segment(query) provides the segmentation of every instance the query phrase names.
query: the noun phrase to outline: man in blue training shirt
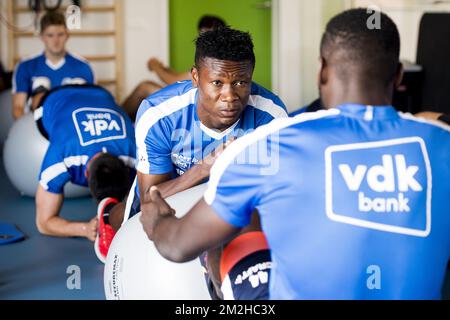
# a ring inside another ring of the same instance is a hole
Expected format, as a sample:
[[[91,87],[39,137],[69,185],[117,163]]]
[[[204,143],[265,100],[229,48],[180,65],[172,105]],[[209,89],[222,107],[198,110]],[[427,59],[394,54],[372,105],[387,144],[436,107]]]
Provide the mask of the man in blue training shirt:
[[[230,142],[277,118],[287,117],[285,106],[276,95],[252,82],[255,59],[250,34],[228,28],[219,28],[199,34],[196,43],[195,67],[191,70],[193,81],[180,82],[165,88],[144,100],[137,115],[136,134],[138,161],[137,169],[138,173],[137,185],[128,198],[131,210],[124,210],[131,216],[148,206],[148,189],[157,184],[165,198],[206,181],[209,177],[209,171],[215,159]],[[261,233],[256,215],[253,224],[243,232],[248,245],[233,262],[221,261],[229,268],[220,276],[218,266],[221,259],[221,250],[208,253],[208,271],[216,285],[216,292],[219,296],[224,294],[224,298],[245,299],[267,298],[268,273],[270,257],[265,239]],[[259,282],[251,283],[247,280],[232,289],[228,285],[225,293],[218,288],[222,286],[220,279],[239,274],[260,263],[265,263],[264,278]],[[105,210],[111,224],[117,230],[123,220],[124,204]]]
[[[46,235],[64,237],[85,237],[92,241],[97,240],[97,216],[87,223],[68,221],[59,216],[64,196],[64,186],[69,182],[82,186],[89,186],[92,195],[99,203],[104,202],[110,197],[121,199],[125,198],[135,174],[135,155],[136,151],[133,125],[121,108],[117,106],[111,94],[101,87],[84,85],[82,86],[65,86],[56,88],[45,95],[35,96],[33,102],[41,100],[34,114],[41,133],[49,140],[50,144],[44,158],[39,176],[39,184],[36,196],[36,220],[39,231]]]
[[[40,36],[45,48],[44,52],[36,57],[22,61],[16,68],[13,78],[13,113],[14,119],[18,119],[25,113],[27,101],[31,96],[41,90],[49,90],[59,86],[74,84],[94,84],[94,78],[93,72],[89,64],[85,61],[70,54],[66,50],[66,44],[69,37],[64,15],[55,11],[50,11],[43,16],[40,22]]]
[[[151,205],[144,212],[141,220],[147,233],[163,256],[174,261],[188,261],[209,248],[219,245],[247,225],[255,209],[259,212],[262,226],[271,250],[273,264],[269,296],[273,299],[439,299],[450,254],[450,216],[447,204],[450,191],[450,128],[444,124],[399,113],[391,106],[393,90],[401,80],[402,67],[399,61],[400,39],[396,25],[387,15],[379,13],[381,29],[369,29],[366,24],[369,16],[365,9],[353,9],[339,14],[329,22],[322,41],[319,85],[322,103],[327,110],[275,121],[233,143],[218,159],[212,169],[208,188],[203,199],[182,219],[176,219],[157,187],[150,190]],[[256,150],[271,157],[249,157]],[[279,170],[267,170],[274,162]]]

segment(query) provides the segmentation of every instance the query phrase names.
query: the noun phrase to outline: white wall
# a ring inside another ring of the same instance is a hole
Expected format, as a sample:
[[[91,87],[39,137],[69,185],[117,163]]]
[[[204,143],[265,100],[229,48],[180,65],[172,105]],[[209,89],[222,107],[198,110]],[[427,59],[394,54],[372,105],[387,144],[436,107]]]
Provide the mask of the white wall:
[[[168,64],[169,57],[168,8],[168,0],[125,0],[124,3],[124,57],[125,63],[124,67],[125,75],[125,90],[128,94],[143,79],[158,80],[155,76],[148,71],[146,65],[149,58],[153,56],[158,57]]]
[[[275,77],[273,88],[280,96],[287,106],[289,111],[293,111],[308,104],[318,98],[317,77],[319,66],[319,46],[324,27],[329,17],[344,9],[344,0],[295,0],[277,0],[274,4],[274,33],[273,37],[274,45],[273,73]]]

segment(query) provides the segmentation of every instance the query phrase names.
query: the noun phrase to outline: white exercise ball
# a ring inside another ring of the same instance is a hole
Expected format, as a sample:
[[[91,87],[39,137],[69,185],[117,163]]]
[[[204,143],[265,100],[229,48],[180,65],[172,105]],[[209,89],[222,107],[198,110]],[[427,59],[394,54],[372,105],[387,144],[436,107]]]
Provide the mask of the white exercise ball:
[[[8,133],[14,122],[12,114],[12,96],[10,91],[4,91],[0,93],[0,146],[4,146],[3,145],[7,137]]]
[[[4,144],[3,157],[6,173],[14,187],[24,196],[35,197],[36,192],[38,185],[38,177],[43,160],[49,145],[49,143],[40,133],[34,120],[33,114],[29,113],[17,120],[13,125]],[[88,196],[89,192],[88,188],[75,185],[71,183],[67,183],[64,189],[64,196],[67,198],[75,198]]]
[[[198,259],[185,263],[176,263],[168,261],[159,254],[153,242],[149,240],[143,229],[140,219],[141,214],[139,213],[124,224],[115,236],[109,249],[104,271],[104,279],[105,295],[108,300],[210,300],[202,267]],[[201,185],[175,195],[166,199],[170,206],[176,210],[177,217],[182,217],[200,200],[206,189],[206,185]]]

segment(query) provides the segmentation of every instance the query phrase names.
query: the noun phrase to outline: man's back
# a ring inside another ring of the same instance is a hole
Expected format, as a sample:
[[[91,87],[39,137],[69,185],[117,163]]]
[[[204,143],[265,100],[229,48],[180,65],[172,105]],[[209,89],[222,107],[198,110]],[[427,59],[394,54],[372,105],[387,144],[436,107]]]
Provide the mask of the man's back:
[[[450,216],[446,205],[450,191],[450,153],[450,129],[422,122],[410,116],[398,114],[392,107],[370,107],[354,105],[345,105],[335,109],[301,115],[291,120],[280,120],[260,129],[261,134],[266,135],[272,132],[270,150],[277,150],[274,146],[279,145],[279,153],[272,154],[271,163],[278,163],[279,171],[268,179],[260,173],[268,165],[259,160],[257,166],[247,166],[244,174],[241,166],[227,167],[227,174],[221,178],[221,186],[240,176],[243,192],[226,195],[235,198],[226,200],[244,206],[245,200],[240,200],[250,188],[258,189],[256,202],[276,267],[272,272],[272,299],[439,299],[450,251]],[[234,213],[230,207],[230,217]]]
[[[42,113],[41,124],[49,138],[50,144],[41,168],[40,181],[45,190],[58,193],[69,178],[76,184],[87,186],[87,181],[85,173],[88,161],[99,152],[107,152],[124,160],[130,167],[134,166],[135,149],[134,136],[134,129],[131,121],[123,111],[115,104],[114,99],[109,92],[98,86],[64,86],[51,91],[48,96],[44,98],[43,107],[36,110],[35,117]],[[60,176],[52,169],[57,165],[61,167]]]
[[[450,219],[446,205],[446,198],[450,193],[450,171],[449,164],[450,131],[431,125],[400,117],[393,108],[374,108],[359,106],[343,106],[337,115],[295,125],[280,132],[280,173],[273,178],[278,190],[267,196],[276,200],[266,207],[262,205],[260,211],[271,248],[281,256],[273,258],[281,273],[296,285],[294,298],[381,299],[405,299],[439,298],[447,263],[450,256]],[[289,178],[293,174],[298,176],[290,190],[298,190],[296,194],[284,194],[283,184],[293,183]],[[277,247],[281,241],[293,244],[290,248]],[[277,234],[278,224],[283,224],[283,237]],[[275,299],[279,292],[273,292]]]

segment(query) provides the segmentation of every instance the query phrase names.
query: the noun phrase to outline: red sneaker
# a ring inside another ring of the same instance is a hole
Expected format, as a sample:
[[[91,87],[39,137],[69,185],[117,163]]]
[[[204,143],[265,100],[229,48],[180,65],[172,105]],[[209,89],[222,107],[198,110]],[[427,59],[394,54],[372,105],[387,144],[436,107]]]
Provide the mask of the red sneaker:
[[[120,202],[113,198],[105,198],[99,203],[97,211],[98,224],[98,228],[97,235],[94,246],[96,255],[101,262],[105,263],[108,251],[112,241],[116,233],[110,225],[104,222],[104,210],[111,204],[115,204]]]

